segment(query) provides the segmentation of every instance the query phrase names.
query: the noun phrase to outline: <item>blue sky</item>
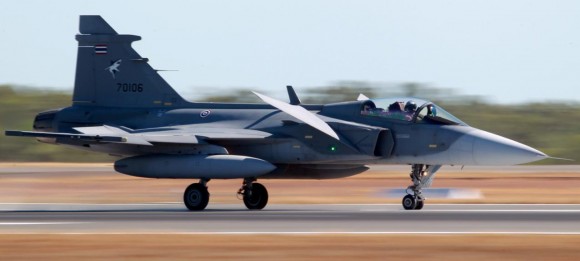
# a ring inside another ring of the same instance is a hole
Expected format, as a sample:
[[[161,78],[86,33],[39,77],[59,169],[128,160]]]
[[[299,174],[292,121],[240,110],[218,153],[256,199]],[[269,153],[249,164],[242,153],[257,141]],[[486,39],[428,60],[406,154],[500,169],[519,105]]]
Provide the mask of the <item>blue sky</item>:
[[[50,87],[72,90],[76,55],[74,35],[78,32],[78,14],[100,14],[120,33],[141,35],[143,40],[134,44],[134,48],[157,69],[174,69],[180,71],[163,73],[163,77],[185,97],[195,98],[196,92],[207,93],[208,89],[242,87],[266,91],[283,98],[286,84],[293,84],[297,89],[325,85],[342,80],[354,80],[391,83],[418,82],[436,86],[457,89],[461,94],[482,96],[501,103],[552,100],[580,100],[580,1],[496,1],[492,0],[448,1],[201,1],[24,1],[0,2],[0,83]]]

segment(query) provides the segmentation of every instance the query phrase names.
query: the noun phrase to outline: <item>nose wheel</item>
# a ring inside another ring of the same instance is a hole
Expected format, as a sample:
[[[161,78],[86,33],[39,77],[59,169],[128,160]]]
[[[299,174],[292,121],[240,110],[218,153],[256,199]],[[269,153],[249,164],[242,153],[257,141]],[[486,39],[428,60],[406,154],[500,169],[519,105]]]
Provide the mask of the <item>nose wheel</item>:
[[[407,193],[409,194],[403,197],[402,204],[404,209],[409,210],[419,210],[423,208],[425,199],[422,193],[422,188],[425,183],[433,175],[426,175],[429,165],[425,169],[423,164],[412,164],[412,170],[410,176],[414,184],[407,188]],[[432,181],[433,180],[429,180],[429,186]],[[411,191],[412,193],[408,193]]]
[[[423,208],[424,204],[424,199],[419,199],[412,195],[407,195],[403,198],[402,203],[404,209],[409,210],[419,210]]]

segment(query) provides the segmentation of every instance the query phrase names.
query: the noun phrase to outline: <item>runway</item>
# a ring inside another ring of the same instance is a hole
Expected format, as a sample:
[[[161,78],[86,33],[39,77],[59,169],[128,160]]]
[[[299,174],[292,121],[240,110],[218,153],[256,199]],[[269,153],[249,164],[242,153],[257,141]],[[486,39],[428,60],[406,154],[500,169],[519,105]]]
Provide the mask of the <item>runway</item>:
[[[398,204],[305,204],[271,205],[260,211],[248,211],[240,204],[210,204],[207,210],[199,212],[188,212],[181,203],[121,204],[39,204],[0,203],[0,234],[39,234],[43,233],[68,234],[580,234],[580,205],[550,205],[532,204],[528,205],[510,204],[505,205],[487,204],[429,204],[422,211],[406,211]]]

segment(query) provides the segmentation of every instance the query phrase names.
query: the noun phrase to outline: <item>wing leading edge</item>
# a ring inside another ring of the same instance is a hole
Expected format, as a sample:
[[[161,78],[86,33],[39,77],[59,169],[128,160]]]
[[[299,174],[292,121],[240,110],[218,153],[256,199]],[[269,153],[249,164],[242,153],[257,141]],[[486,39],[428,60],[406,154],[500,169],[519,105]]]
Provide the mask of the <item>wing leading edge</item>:
[[[121,143],[129,145],[139,145],[152,146],[156,143],[179,144],[204,144],[216,140],[255,140],[264,139],[272,135],[269,133],[260,131],[243,129],[222,129],[218,130],[214,129],[184,128],[179,129],[163,130],[156,129],[134,130],[122,127],[115,127],[105,125],[101,126],[83,127],[74,128],[78,133],[59,133],[47,132],[25,131],[17,131],[11,130],[5,132],[6,136],[34,137],[39,138],[52,138],[76,140],[99,143]]]
[[[68,133],[58,133],[46,132],[24,131],[19,131],[9,130],[4,132],[6,136],[30,137],[43,138],[59,138],[75,140],[79,140],[93,142],[116,143],[126,142],[126,140],[122,137],[117,136],[99,135],[82,134]]]

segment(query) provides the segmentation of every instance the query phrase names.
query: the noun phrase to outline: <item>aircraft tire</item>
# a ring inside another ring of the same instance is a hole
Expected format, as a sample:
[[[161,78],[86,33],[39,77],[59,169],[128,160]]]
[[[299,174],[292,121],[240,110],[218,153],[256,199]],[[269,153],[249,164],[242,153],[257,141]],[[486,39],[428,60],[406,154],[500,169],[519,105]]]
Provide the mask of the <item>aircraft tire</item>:
[[[199,183],[194,183],[189,186],[185,190],[183,198],[185,206],[192,211],[197,211],[205,209],[208,204],[210,195],[207,188],[203,185]]]
[[[402,202],[402,206],[403,204],[404,209],[408,210],[412,210],[416,209],[417,203],[417,201],[415,197],[411,195],[407,195],[403,198]]]
[[[268,194],[267,190],[262,184],[258,183],[253,183],[252,186],[252,191],[251,195],[244,195],[243,200],[244,203],[247,208],[251,210],[258,210],[262,209],[267,205],[268,199]]]
[[[415,210],[421,210],[423,208],[424,204],[424,200],[417,200],[416,207],[415,205]]]

